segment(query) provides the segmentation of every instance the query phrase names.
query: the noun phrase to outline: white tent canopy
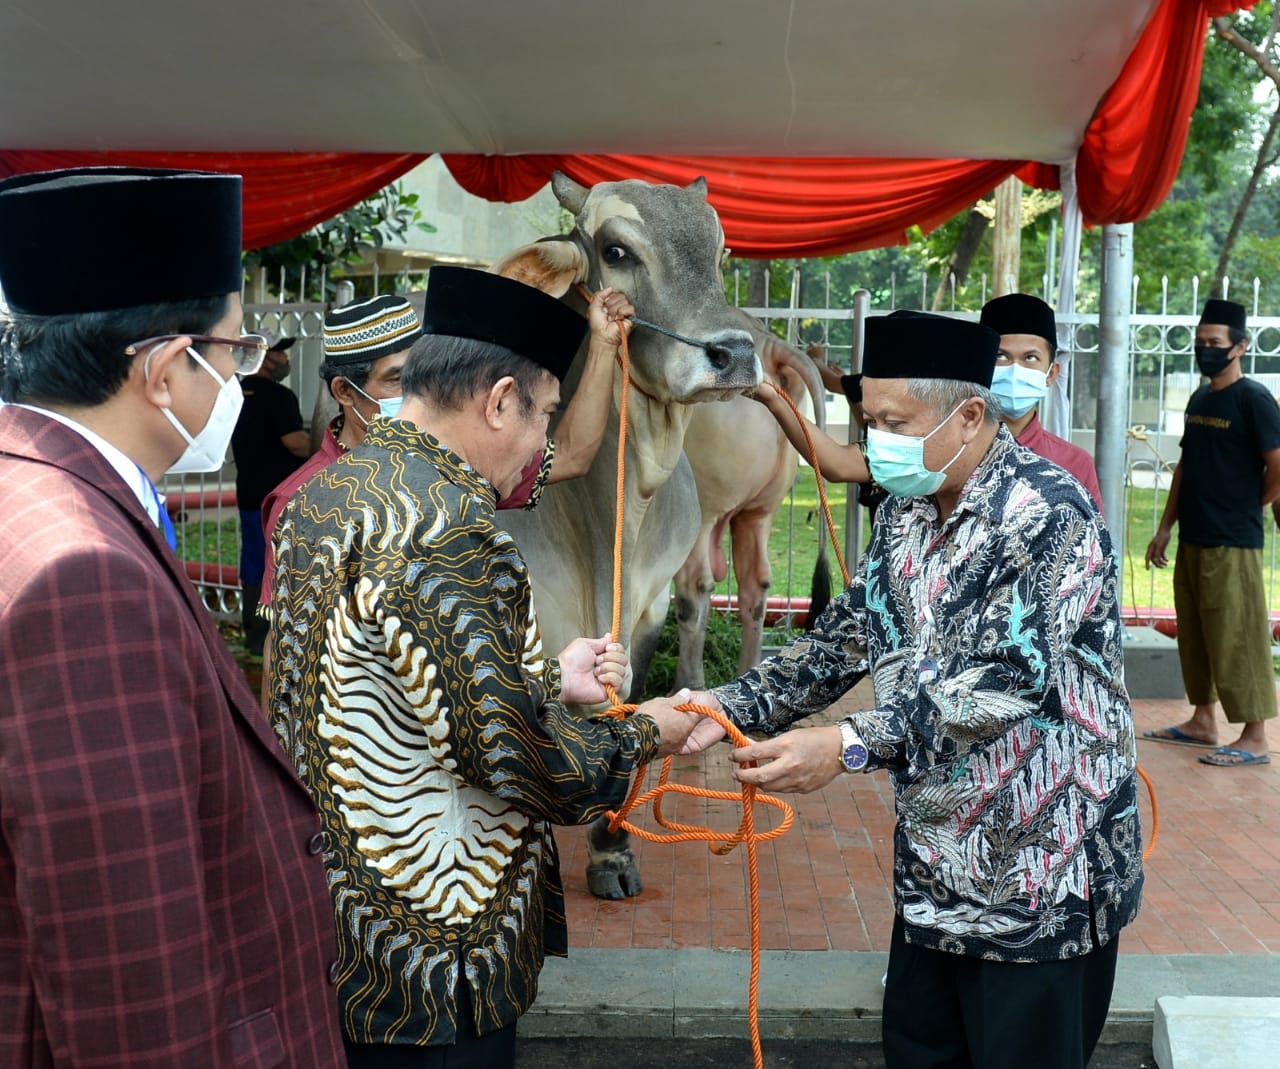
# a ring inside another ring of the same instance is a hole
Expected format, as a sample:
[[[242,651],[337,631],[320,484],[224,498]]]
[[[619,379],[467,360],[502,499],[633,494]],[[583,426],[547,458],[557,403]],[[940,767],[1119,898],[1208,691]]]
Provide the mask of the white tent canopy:
[[[977,2],[818,0],[557,0],[553,4],[507,0],[280,0],[199,5],[157,0],[88,4],[78,0],[7,0],[0,8],[0,148],[145,150],[667,154],[958,157],[1063,162],[1073,158],[1096,105],[1117,76],[1157,0],[981,0]]]

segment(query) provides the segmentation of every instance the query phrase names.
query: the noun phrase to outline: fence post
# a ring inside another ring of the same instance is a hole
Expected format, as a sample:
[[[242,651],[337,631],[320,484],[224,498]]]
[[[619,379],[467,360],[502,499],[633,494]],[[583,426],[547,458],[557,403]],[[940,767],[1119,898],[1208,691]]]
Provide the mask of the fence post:
[[[845,523],[845,541],[844,556],[848,567],[852,575],[861,556],[863,510],[858,501],[857,484],[849,484],[847,488]],[[850,374],[860,374],[862,366],[865,324],[870,308],[870,292],[863,287],[855,291],[853,298],[853,318],[851,335]],[[848,443],[858,442],[861,433],[850,406],[848,421]]]
[[[1133,223],[1105,225],[1103,232],[1103,253],[1099,324],[1099,385],[1096,412],[1095,458],[1107,524],[1112,536],[1120,588],[1124,590],[1122,573],[1126,542],[1125,485],[1125,458],[1131,371],[1130,334],[1131,284],[1133,277]]]

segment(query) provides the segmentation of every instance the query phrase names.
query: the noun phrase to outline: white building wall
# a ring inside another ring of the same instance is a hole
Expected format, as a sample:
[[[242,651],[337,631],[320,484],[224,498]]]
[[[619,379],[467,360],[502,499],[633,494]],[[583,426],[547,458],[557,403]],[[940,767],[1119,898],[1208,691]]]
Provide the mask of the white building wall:
[[[418,194],[422,218],[437,228],[435,233],[414,232],[405,247],[412,250],[490,262],[514,248],[561,232],[561,210],[548,185],[527,200],[510,204],[490,202],[467,193],[453,179],[439,156],[433,156],[400,179],[405,191]]]

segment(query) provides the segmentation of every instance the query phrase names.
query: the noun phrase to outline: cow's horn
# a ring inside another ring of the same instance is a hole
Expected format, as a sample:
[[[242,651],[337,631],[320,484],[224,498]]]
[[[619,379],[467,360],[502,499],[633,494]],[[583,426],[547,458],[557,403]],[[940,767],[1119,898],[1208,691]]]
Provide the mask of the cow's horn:
[[[558,170],[552,174],[552,188],[558,202],[576,218],[580,213],[589,193],[588,187],[582,186]]]
[[[704,198],[707,193],[707,182],[705,176],[699,176],[685,187],[687,190],[700,193]]]

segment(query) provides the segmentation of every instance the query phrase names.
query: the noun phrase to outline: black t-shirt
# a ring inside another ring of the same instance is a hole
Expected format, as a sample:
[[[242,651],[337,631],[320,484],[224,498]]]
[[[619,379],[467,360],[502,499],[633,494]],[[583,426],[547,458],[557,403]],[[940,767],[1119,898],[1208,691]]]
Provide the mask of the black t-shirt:
[[[236,466],[236,488],[238,508],[243,511],[259,509],[265,496],[305,461],[293,455],[281,442],[282,436],[304,429],[297,397],[287,387],[263,376],[255,375],[244,378],[241,383],[245,399],[232,438],[232,451]]]
[[[1265,468],[1262,453],[1280,448],[1280,407],[1265,386],[1244,377],[1222,390],[1212,391],[1206,383],[1193,394],[1187,406],[1181,448],[1182,477],[1178,503],[1179,540],[1197,545],[1263,548],[1263,514],[1261,499]]]

